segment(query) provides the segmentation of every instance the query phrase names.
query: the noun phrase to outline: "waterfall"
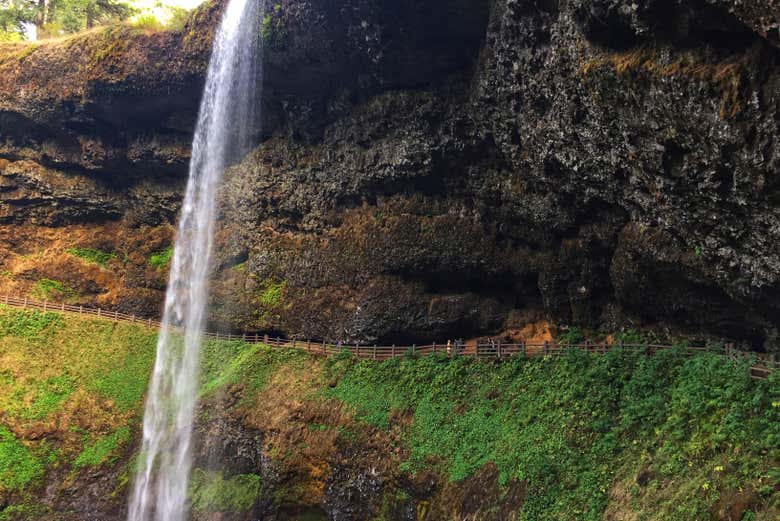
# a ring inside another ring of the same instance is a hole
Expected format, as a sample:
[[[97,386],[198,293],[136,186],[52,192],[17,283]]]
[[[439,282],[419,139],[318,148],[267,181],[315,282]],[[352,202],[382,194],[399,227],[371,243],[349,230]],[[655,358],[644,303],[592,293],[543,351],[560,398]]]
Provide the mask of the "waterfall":
[[[187,517],[187,490],[192,461],[191,451],[194,413],[197,398],[200,348],[208,293],[208,277],[212,254],[217,192],[222,171],[246,150],[259,115],[255,105],[262,82],[262,45],[259,28],[264,11],[264,0],[229,0],[216,33],[193,142],[188,183],[179,220],[155,362],[146,403],[141,451],[131,493],[128,515],[128,521],[184,521]]]

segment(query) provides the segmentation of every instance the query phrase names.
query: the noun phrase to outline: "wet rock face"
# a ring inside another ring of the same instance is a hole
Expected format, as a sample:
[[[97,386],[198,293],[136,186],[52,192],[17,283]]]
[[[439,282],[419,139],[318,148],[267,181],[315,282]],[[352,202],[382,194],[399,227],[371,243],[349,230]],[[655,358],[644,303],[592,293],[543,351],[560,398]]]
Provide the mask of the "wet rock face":
[[[228,172],[221,196],[223,214],[214,287],[215,325],[370,343],[416,341],[496,333],[522,326],[522,317],[546,315],[559,323],[608,330],[631,324],[660,324],[673,330],[748,341],[752,347],[772,349],[777,336],[780,286],[779,132],[780,82],[776,0],[747,3],[725,0],[627,2],[622,0],[498,0],[477,2],[344,0],[336,2],[282,1],[268,13],[262,32],[266,42],[262,133],[258,133],[258,147]],[[182,179],[187,156],[186,143],[202,71],[202,47],[181,34],[175,47],[172,72],[152,72],[154,55],[125,75],[113,71],[112,81],[87,83],[85,103],[45,109],[40,97],[3,97],[0,156],[15,162],[25,159],[92,180],[80,194],[65,191],[58,206],[29,205],[5,220],[47,219],[56,224],[76,219],[114,219],[136,209],[138,222],[150,224],[154,214],[173,215],[177,206],[157,188],[161,179]],[[35,197],[30,182],[15,174],[4,176],[2,202],[20,208]],[[141,97],[147,100],[138,118],[130,107]],[[143,115],[157,111],[167,108],[156,123]],[[108,179],[106,193],[95,182]]]
[[[778,21],[776,13],[778,5],[774,0],[755,3],[748,7],[739,2],[711,0],[682,1],[678,0],[654,0],[643,2],[616,0],[575,0],[573,4],[575,19],[586,37],[595,42],[614,48],[623,48],[640,43],[661,39],[679,44],[713,42],[722,37],[721,45],[738,45],[745,40],[749,40],[758,33],[773,42],[772,27],[777,28]]]
[[[590,327],[615,327],[615,309],[647,323],[664,323],[694,331],[749,340],[755,348],[772,342],[778,326],[775,307],[766,297],[776,294],[779,277],[777,251],[768,244],[777,240],[778,100],[778,52],[739,7],[726,3],[592,1],[558,2],[494,1],[478,60],[417,91],[392,89],[365,101],[356,97],[340,99],[341,116],[326,125],[321,138],[297,140],[299,120],[282,122],[294,139],[268,139],[227,178],[224,199],[226,259],[241,258],[256,279],[243,281],[248,293],[263,294],[265,281],[284,281],[284,305],[246,317],[246,325],[304,335],[369,341],[394,341],[488,333],[511,327],[515,310],[542,308],[560,322]],[[257,201],[241,200],[247,191],[256,194]]]
[[[340,467],[335,470],[323,494],[323,503],[329,519],[337,519],[346,521],[368,519],[376,510],[378,501],[381,497],[382,487],[382,478],[370,469],[354,474],[347,468]]]

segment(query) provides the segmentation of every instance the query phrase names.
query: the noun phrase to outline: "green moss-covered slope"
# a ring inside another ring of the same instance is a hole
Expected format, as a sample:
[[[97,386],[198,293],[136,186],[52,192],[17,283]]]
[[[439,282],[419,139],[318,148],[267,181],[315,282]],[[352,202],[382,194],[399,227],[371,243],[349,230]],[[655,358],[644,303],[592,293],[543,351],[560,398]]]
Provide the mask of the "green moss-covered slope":
[[[563,359],[514,360],[502,364],[443,359],[403,360],[380,365],[342,361],[329,365],[339,382],[327,393],[349,404],[359,421],[387,430],[397,416],[410,418],[401,438],[409,454],[401,467],[413,473],[423,471],[432,464],[450,481],[460,482],[478,474],[485,465],[495,466],[500,487],[522,482],[525,492],[518,519],[601,519],[606,512],[617,518],[690,520],[735,518],[723,513],[739,501],[745,503],[738,519],[776,519],[780,505],[777,493],[780,431],[780,388],[776,377],[768,382],[751,381],[745,367],[715,355],[686,358],[667,351],[650,358],[614,353],[599,357],[575,352]],[[618,510],[634,513],[617,517]]]
[[[219,352],[218,363],[207,367],[204,391],[215,394],[221,389],[240,394],[236,408],[246,426],[267,430],[274,455],[298,482],[277,494],[277,499],[301,503],[338,505],[346,499],[338,494],[344,483],[365,483],[367,468],[384,476],[379,493],[359,498],[367,504],[361,515],[379,519],[398,519],[410,503],[423,519],[633,519],[656,520],[725,519],[776,519],[780,511],[780,471],[780,383],[776,374],[766,381],[750,380],[746,364],[708,353],[691,357],[672,351],[651,356],[614,352],[605,356],[574,352],[563,358],[516,359],[501,363],[437,357],[398,359],[383,363],[342,358],[321,361],[300,354],[235,343],[211,345],[210,357]],[[474,502],[475,486],[485,498]]]
[[[408,358],[379,363],[342,357],[325,360],[300,352],[234,342],[211,342],[204,347],[198,440],[191,492],[193,519],[252,519],[271,514],[347,519],[406,519],[411,511],[420,520],[456,519],[775,520],[780,512],[778,460],[780,455],[780,382],[777,374],[764,381],[749,379],[746,365],[708,353],[687,358],[672,351],[650,356],[614,352],[604,356],[574,352],[563,358],[514,359],[502,363],[438,357]],[[140,428],[140,408],[153,355],[155,335],[151,330],[101,320],[0,308],[0,520],[72,520],[81,512],[102,513],[101,520],[121,519],[135,440]],[[203,465],[213,454],[222,453],[225,467],[217,470]],[[94,493],[95,486],[103,497],[86,505],[73,498]]]
[[[46,513],[57,509],[60,493],[64,494],[83,477],[107,466],[112,466],[126,454],[130,440],[140,428],[141,406],[154,353],[156,333],[141,327],[37,311],[13,309],[0,305],[0,520],[39,519]],[[47,498],[48,505],[42,505],[44,486],[61,482]],[[107,488],[106,495],[113,496],[114,488]]]

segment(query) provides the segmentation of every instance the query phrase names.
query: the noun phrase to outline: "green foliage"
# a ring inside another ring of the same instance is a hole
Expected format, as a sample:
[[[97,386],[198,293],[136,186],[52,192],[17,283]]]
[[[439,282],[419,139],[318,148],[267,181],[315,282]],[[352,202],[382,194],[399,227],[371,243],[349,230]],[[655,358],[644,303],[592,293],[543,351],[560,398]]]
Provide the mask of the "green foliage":
[[[51,329],[62,325],[62,318],[59,314],[50,312],[43,312],[35,310],[25,310],[13,309],[0,304],[0,338],[6,336],[12,336],[30,340],[38,338],[45,332]]]
[[[301,363],[306,355],[296,350],[283,350],[275,349],[259,344],[250,344],[239,341],[226,341],[210,340],[204,343],[202,350],[200,395],[207,396],[225,389],[231,385],[240,383],[245,387],[247,399],[251,398],[253,393],[260,390],[274,370],[284,363]]]
[[[115,0],[55,0],[48,16],[49,26],[49,31],[56,28],[68,33],[74,33],[100,25],[118,22],[126,19],[136,11],[126,3]]]
[[[173,253],[173,249],[171,245],[169,247],[154,253],[149,256],[148,261],[149,265],[157,269],[163,269],[167,268],[171,260]]]
[[[574,351],[561,358],[518,358],[502,363],[433,357],[393,360],[382,364],[345,358],[327,362],[328,377],[339,383],[324,392],[350,406],[359,420],[379,428],[389,428],[394,417],[405,416],[413,419],[405,434],[410,456],[403,468],[412,472],[430,467],[435,461],[454,482],[467,478],[489,462],[498,469],[500,482],[521,481],[529,485],[520,519],[601,519],[613,483],[640,462],[652,474],[678,480],[670,485],[676,494],[640,489],[637,501],[648,501],[647,511],[666,512],[659,519],[706,519],[708,507],[717,500],[717,491],[764,484],[769,467],[780,458],[780,406],[771,406],[780,391],[776,375],[769,382],[748,379],[747,366],[716,355],[702,354],[688,359],[671,350],[651,357],[615,351],[602,356]],[[701,475],[703,467],[715,475]]]
[[[645,334],[637,330],[629,329],[630,330],[623,331],[615,335],[614,338],[615,343],[632,344],[637,345],[648,344],[649,340]]]
[[[57,313],[13,309],[0,305],[0,429],[34,433],[40,431],[41,421],[45,422],[47,437],[22,438],[14,443],[4,434],[2,453],[10,446],[15,460],[23,461],[21,474],[17,472],[18,462],[12,464],[15,481],[31,474],[18,486],[22,495],[33,493],[43,474],[49,469],[73,467],[75,472],[86,472],[94,465],[112,465],[141,420],[142,402],[155,352],[156,333],[142,327],[99,319],[70,316],[66,319]],[[13,521],[26,519],[14,503],[14,508],[5,510]],[[41,519],[31,514],[28,519]]]
[[[35,3],[28,0],[0,0],[0,42],[15,41],[22,41],[24,32],[24,24],[34,22],[37,11]]]
[[[151,31],[160,31],[164,29],[164,24],[158,20],[158,18],[152,14],[146,14],[137,16],[132,22],[132,26]]]
[[[44,518],[45,514],[50,513],[50,509],[43,504],[35,503],[23,503],[10,505],[3,509],[0,509],[0,521],[38,521]]]
[[[218,472],[209,472],[201,470],[197,470],[193,473],[190,485],[189,494],[192,507],[195,512],[202,513],[228,512],[239,513],[248,511],[254,504],[260,492],[261,477],[254,474],[241,474],[227,478]]]
[[[66,250],[66,252],[83,260],[89,263],[93,263],[105,268],[108,266],[109,261],[116,258],[116,254],[99,250],[100,249],[88,248],[71,248]]]
[[[189,17],[189,10],[171,5],[165,5],[170,14],[170,18],[164,23],[167,30],[180,30],[184,28]]]
[[[283,311],[286,283],[285,281],[279,281],[272,278],[267,278],[259,283],[259,294],[254,298],[255,308],[255,313],[262,323],[268,325],[273,324],[275,320],[279,318],[280,311]]]
[[[60,404],[64,400],[73,392],[74,388],[73,383],[67,375],[59,375],[44,380],[40,385],[36,387],[33,400],[21,411],[19,415],[22,419],[37,420],[44,419],[48,414],[56,409]]]
[[[259,298],[259,303],[268,308],[276,308],[282,303],[283,292],[286,285],[284,281],[280,282],[266,281],[265,288]]]
[[[139,407],[148,386],[148,376],[153,363],[156,344],[156,336],[146,331],[138,329],[130,329],[122,336],[125,343],[124,349],[114,353],[105,360],[105,364],[94,376],[88,387],[112,402],[119,411],[124,412]]]
[[[31,292],[34,297],[40,300],[52,300],[69,299],[75,297],[76,295],[75,291],[61,282],[54,280],[45,278],[37,281]]]
[[[90,445],[86,446],[73,462],[74,467],[79,468],[88,466],[92,467],[96,467],[106,463],[111,463],[118,456],[117,451],[129,441],[131,436],[130,429],[126,426],[120,428],[114,432],[99,439]]]
[[[565,346],[575,345],[585,341],[586,338],[584,334],[579,328],[575,327],[571,327],[564,333],[558,337],[558,341],[560,345]]]
[[[282,8],[281,4],[275,4],[273,10],[268,10],[263,19],[261,25],[261,35],[266,45],[278,49],[283,47],[287,36],[287,30],[282,19]]]
[[[20,442],[8,429],[0,425],[0,492],[7,490],[18,490],[43,478],[44,468],[42,464],[25,445]]]

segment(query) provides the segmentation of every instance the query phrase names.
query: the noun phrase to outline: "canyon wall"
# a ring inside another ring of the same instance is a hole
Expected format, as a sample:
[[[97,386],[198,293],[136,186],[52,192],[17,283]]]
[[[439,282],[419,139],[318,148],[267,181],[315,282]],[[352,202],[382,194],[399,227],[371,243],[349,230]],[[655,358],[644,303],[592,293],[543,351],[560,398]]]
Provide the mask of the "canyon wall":
[[[264,115],[254,150],[229,170],[220,198],[222,213],[213,296],[213,327],[374,343],[496,335],[519,337],[538,324],[609,332],[647,326],[661,335],[681,334],[739,341],[748,349],[777,350],[780,321],[780,63],[777,0],[742,3],[734,0],[629,2],[620,0],[333,1],[281,0],[272,6],[262,24],[265,43]],[[190,139],[219,2],[201,8],[182,29],[158,34],[118,27],[51,43],[0,46],[0,235],[0,291],[33,292],[43,279],[62,283],[56,297],[147,315],[157,314],[164,290],[165,264],[149,260],[169,246],[187,165]],[[102,268],[66,252],[76,246],[114,254]]]

